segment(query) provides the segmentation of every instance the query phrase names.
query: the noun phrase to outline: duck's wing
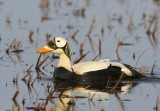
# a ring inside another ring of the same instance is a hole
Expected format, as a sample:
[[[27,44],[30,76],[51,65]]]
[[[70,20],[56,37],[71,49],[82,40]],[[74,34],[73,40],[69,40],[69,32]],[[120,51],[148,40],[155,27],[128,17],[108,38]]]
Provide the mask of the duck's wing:
[[[111,66],[118,67],[122,69],[120,70],[129,76],[133,76],[133,75],[130,69],[125,65],[119,62],[111,62]]]
[[[95,61],[91,61],[81,62],[73,65],[72,67],[73,71],[77,74],[82,75],[88,72],[101,70],[106,69],[110,66],[110,60],[108,59],[102,59],[104,60]]]

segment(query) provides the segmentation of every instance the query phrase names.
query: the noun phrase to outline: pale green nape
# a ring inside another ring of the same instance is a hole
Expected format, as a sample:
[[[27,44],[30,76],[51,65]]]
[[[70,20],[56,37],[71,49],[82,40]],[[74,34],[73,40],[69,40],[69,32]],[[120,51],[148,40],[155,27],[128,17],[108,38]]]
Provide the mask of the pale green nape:
[[[68,58],[71,60],[71,56],[69,43],[67,42],[66,46],[65,47],[64,51]]]

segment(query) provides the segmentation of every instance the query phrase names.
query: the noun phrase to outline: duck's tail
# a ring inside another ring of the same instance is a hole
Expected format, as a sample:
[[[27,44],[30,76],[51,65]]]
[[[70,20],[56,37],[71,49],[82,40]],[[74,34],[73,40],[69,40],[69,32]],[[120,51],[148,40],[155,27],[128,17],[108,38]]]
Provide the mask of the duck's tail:
[[[131,65],[123,64],[131,71],[133,79],[134,78],[144,78],[147,77],[143,74],[139,72],[133,67],[129,66]]]

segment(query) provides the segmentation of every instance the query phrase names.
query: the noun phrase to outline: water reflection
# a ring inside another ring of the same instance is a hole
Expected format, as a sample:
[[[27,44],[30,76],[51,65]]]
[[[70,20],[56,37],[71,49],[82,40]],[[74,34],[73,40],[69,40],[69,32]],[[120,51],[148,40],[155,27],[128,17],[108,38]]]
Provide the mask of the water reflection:
[[[54,81],[54,89],[56,92],[54,96],[55,101],[56,101],[54,105],[55,110],[72,110],[79,109],[80,105],[75,105],[80,103],[79,102],[80,101],[85,101],[81,103],[91,107],[91,104],[95,105],[95,102],[99,102],[98,101],[103,104],[105,101],[106,105],[110,100],[110,96],[114,96],[119,104],[122,110],[125,110],[125,105],[120,96],[129,93],[130,90],[138,85],[137,83],[128,82],[124,83],[120,83],[118,87],[114,90],[111,89],[116,85],[116,82],[96,83],[88,84],[78,83],[66,81]],[[53,108],[53,105],[49,106],[46,106],[46,109],[49,111]],[[89,102],[86,102],[87,101]]]

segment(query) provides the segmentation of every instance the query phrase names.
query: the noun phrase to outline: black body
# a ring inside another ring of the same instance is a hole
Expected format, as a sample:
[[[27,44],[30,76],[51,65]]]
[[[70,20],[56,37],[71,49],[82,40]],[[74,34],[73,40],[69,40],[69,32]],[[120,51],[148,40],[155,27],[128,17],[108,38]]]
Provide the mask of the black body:
[[[136,79],[146,77],[144,76],[135,70],[130,66],[128,65],[124,65],[132,72],[133,76],[129,76],[126,74],[124,74],[119,67],[111,66],[110,66],[106,69],[95,71],[88,72],[82,75],[75,74],[74,72],[71,72],[62,67],[58,67],[55,71],[54,74],[54,78],[57,79],[69,80],[74,81],[89,83],[92,82],[102,82],[115,81],[119,80],[119,79],[123,73],[123,81],[124,80]]]

